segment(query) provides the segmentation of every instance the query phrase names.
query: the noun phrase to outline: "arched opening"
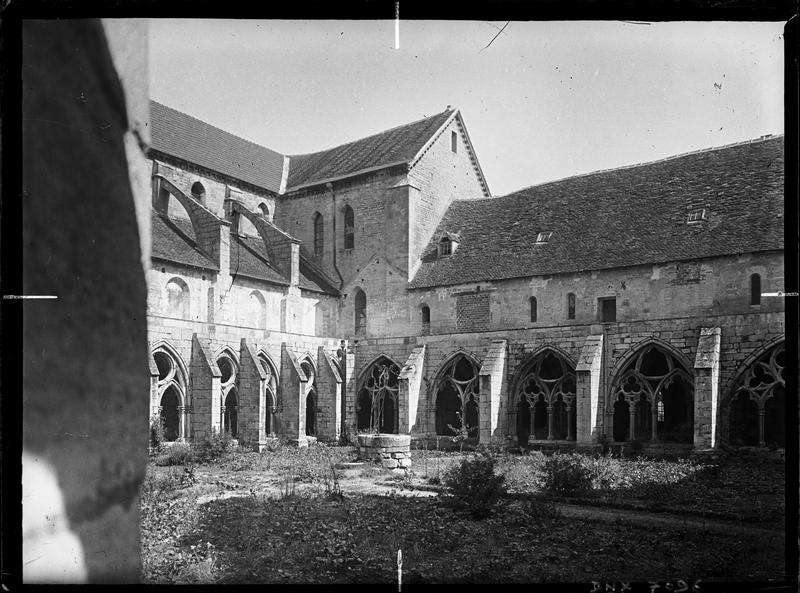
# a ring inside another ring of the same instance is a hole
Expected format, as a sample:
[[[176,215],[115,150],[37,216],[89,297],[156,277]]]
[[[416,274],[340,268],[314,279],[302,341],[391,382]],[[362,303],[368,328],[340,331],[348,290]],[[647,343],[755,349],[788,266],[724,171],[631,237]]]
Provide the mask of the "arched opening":
[[[318,212],[316,212],[313,218],[314,250],[314,254],[318,257],[323,257],[324,253],[324,223],[322,215]]]
[[[386,433],[399,433],[398,405],[399,385],[399,366],[386,357],[382,357],[371,365],[362,376],[357,403],[356,413],[358,430]]]
[[[166,285],[167,299],[167,316],[185,319],[189,318],[189,312],[190,298],[188,285],[181,279],[176,277],[169,280]]]
[[[430,308],[426,305],[422,305],[421,310],[422,335],[430,335]]]
[[[470,437],[477,436],[479,418],[478,411],[479,391],[477,368],[465,355],[458,355],[447,364],[440,373],[437,381],[436,398],[436,431],[437,435],[453,436],[462,429],[462,421]]]
[[[162,424],[164,428],[165,439],[168,441],[176,441],[180,436],[180,419],[179,414],[180,398],[174,387],[170,386],[163,392],[160,402],[160,416]]]
[[[258,291],[252,291],[248,298],[248,321],[250,326],[260,329],[266,329],[266,302],[262,294]]]
[[[348,205],[346,205],[344,213],[344,249],[350,249],[354,248],[355,225],[354,222],[354,210]]]
[[[538,316],[538,306],[536,297],[531,296],[529,299],[530,319],[531,322],[537,322]]]
[[[576,298],[574,293],[568,293],[567,298],[567,320],[574,320],[575,318],[576,302]]]
[[[618,442],[625,441],[629,435],[630,411],[629,403],[625,400],[623,395],[621,393],[614,405],[613,428],[613,440]]]
[[[162,351],[158,351],[153,354],[153,356],[158,372],[158,378],[159,382],[168,380],[174,372],[174,365],[170,356],[166,353]]]
[[[781,343],[761,355],[740,374],[732,391],[729,419],[729,437],[732,444],[752,442],[755,433],[758,446],[785,447],[785,343]],[[751,404],[756,404],[756,415]]]
[[[308,436],[316,436],[317,432],[317,414],[316,395],[313,390],[307,394],[306,400],[305,421],[305,434]]]
[[[229,382],[232,378],[234,373],[234,366],[231,360],[226,356],[222,356],[217,361],[217,365],[221,373],[220,381],[224,384]]]
[[[692,443],[694,427],[693,378],[677,358],[659,345],[648,345],[640,349],[619,372],[613,384],[612,391],[614,399],[614,439],[618,441],[632,439],[643,441],[662,440],[667,442]],[[629,430],[631,409],[633,410],[633,430]],[[630,431],[623,436],[623,425]],[[622,401],[628,406],[621,406]]]
[[[760,305],[761,301],[761,279],[760,275],[756,273],[750,276],[750,305]]]
[[[574,440],[577,415],[575,403],[576,397],[576,380],[575,371],[571,363],[558,353],[548,349],[538,355],[529,363],[525,365],[516,383],[516,396],[518,403],[518,409],[528,408],[518,418],[518,431],[523,421],[528,421],[527,433],[535,440]]]
[[[201,204],[205,204],[205,198],[206,192],[203,184],[198,181],[191,186],[191,197]]]
[[[258,206],[259,209],[261,213],[261,216],[269,220],[270,212],[268,205],[265,202],[261,202]]]
[[[266,374],[265,387],[265,403],[266,407],[265,414],[265,433],[270,436],[276,432],[276,421],[275,416],[277,412],[277,374],[274,367],[264,354],[259,353],[258,360]]]
[[[742,391],[732,400],[729,419],[729,441],[732,446],[757,446],[759,441],[758,424],[759,426],[759,411],[757,402],[751,399],[748,392]]]
[[[366,295],[363,290],[357,289],[355,293],[354,302],[354,329],[356,335],[366,335],[367,313],[367,302]]]
[[[238,435],[238,400],[236,388],[234,387],[228,391],[224,401],[224,414],[223,419],[224,431],[229,434],[235,439]]]

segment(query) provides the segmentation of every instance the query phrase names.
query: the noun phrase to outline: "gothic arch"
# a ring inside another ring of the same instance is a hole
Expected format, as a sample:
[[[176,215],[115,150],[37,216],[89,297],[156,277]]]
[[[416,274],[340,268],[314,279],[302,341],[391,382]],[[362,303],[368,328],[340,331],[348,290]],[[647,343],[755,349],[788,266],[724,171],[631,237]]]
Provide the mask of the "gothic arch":
[[[163,351],[169,355],[172,358],[176,365],[176,373],[180,375],[184,385],[188,385],[189,378],[188,367],[179,353],[170,343],[164,340],[160,340],[150,345],[151,356],[153,356],[159,351]]]
[[[728,405],[731,399],[734,395],[734,388],[747,370],[751,366],[766,353],[776,347],[785,343],[785,336],[776,336],[763,344],[756,350],[748,355],[738,366],[736,371],[726,382],[722,390],[723,398],[721,402],[722,405]]]
[[[651,345],[655,345],[666,351],[680,362],[684,370],[691,375],[693,370],[693,363],[683,352],[668,342],[660,338],[653,336],[644,338],[635,344],[631,344],[629,349],[615,362],[610,371],[610,376],[616,378],[620,370],[628,365],[630,361],[638,355],[641,349]]]
[[[523,447],[528,441],[528,437],[532,435],[534,439],[561,440],[574,440],[577,417],[577,380],[574,360],[563,350],[546,344],[532,353],[518,369],[512,382],[512,407],[510,413],[516,412],[516,423],[518,439]]]
[[[265,430],[266,434],[275,434],[278,423],[278,420],[281,413],[281,406],[279,400],[279,376],[277,367],[267,352],[260,348],[256,355],[257,360],[267,373],[265,389]]]
[[[435,410],[435,421],[436,435],[455,436],[450,426],[459,428],[463,423],[475,431],[471,434],[477,434],[479,418],[479,373],[481,365],[477,358],[464,350],[459,350],[447,356],[440,366],[432,385],[432,392]]]
[[[164,285],[164,295],[166,302],[164,309],[168,317],[169,316],[187,319],[191,316],[191,291],[186,281],[178,275],[169,278]]]
[[[692,442],[694,431],[694,392],[693,375],[683,356],[673,348],[656,339],[647,339],[634,346],[616,367],[609,393],[608,405],[613,415],[613,429],[614,440],[636,439],[645,441]]]
[[[772,340],[769,346],[763,347],[747,359],[738,373],[723,403],[723,408],[726,419],[728,441],[733,445],[784,447],[786,440],[784,421],[785,415],[785,381],[786,367],[785,340]]]
[[[364,367],[359,374],[357,382],[356,415],[356,424],[358,430],[376,430],[382,433],[397,433],[399,429],[399,375],[402,367],[387,355],[381,354]]]
[[[186,437],[186,420],[188,393],[188,375],[184,364],[177,351],[166,342],[162,341],[151,346],[151,356],[156,366],[158,373],[156,384],[156,399],[154,403],[151,399],[151,405],[157,404],[157,412],[160,422],[164,428],[166,440],[170,441],[181,440]]]

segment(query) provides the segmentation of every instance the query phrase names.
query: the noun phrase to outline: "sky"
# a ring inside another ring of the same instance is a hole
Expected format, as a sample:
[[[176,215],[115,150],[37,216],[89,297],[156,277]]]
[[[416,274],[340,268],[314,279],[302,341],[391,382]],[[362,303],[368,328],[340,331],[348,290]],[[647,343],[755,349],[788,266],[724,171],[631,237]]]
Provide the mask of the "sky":
[[[578,174],[656,160],[681,153],[783,133],[783,22],[682,22],[636,23],[608,21],[562,22],[399,21],[399,49],[395,45],[395,21],[157,20],[149,21],[150,95],[153,99],[263,146],[288,155],[319,151],[444,111],[448,105],[459,108],[492,194],[503,195],[525,187]]]

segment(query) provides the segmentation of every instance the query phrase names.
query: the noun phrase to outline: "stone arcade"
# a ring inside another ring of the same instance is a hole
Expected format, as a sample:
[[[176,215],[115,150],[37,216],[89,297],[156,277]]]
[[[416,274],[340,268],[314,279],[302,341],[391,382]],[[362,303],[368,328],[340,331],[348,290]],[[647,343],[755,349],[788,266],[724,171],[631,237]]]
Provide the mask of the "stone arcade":
[[[371,428],[418,438],[453,434],[463,424],[476,441],[589,448],[603,441],[638,441],[649,451],[689,452],[721,446],[783,447],[784,369],[784,303],[764,294],[783,290],[783,137],[770,137],[538,185],[499,197],[492,197],[460,112],[453,109],[312,155],[284,155],[242,139],[158,103],[151,102],[152,264],[148,274],[148,320],[151,349],[151,413],[163,419],[169,440],[188,440],[225,430],[247,447],[260,448],[277,435],[301,445]]]

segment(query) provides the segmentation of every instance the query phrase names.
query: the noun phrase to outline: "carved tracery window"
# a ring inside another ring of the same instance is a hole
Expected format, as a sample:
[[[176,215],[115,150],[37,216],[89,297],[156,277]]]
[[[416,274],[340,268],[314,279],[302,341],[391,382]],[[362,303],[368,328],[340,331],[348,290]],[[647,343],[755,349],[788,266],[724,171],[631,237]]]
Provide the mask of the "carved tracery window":
[[[445,368],[440,375],[437,385],[436,395],[436,433],[440,435],[455,436],[456,430],[462,427],[462,420],[470,432],[470,436],[477,436],[478,428],[478,413],[479,389],[477,369],[466,356],[462,355],[453,359]]]
[[[733,444],[754,445],[756,438],[759,446],[785,446],[785,428],[784,424],[785,404],[785,344],[782,343],[759,357],[741,376],[734,387],[730,415],[730,436]]]
[[[576,378],[574,368],[563,357],[549,351],[536,357],[519,384],[517,429],[521,441],[527,441],[527,436],[532,435],[534,439],[575,439],[576,400]]]
[[[186,418],[187,408],[184,404],[186,396],[186,379],[173,353],[161,347],[152,354],[158,373],[157,379],[158,403],[157,413],[164,430],[164,436],[167,441],[175,441],[186,437]]]
[[[399,429],[398,414],[399,375],[400,367],[387,358],[383,357],[372,365],[364,376],[363,383],[359,393],[357,408],[357,429],[362,430],[377,431],[383,433],[397,433]]]
[[[614,383],[613,395],[614,407],[614,440],[638,439],[646,441],[691,442],[693,438],[694,411],[693,406],[693,378],[673,356],[658,346],[650,346],[642,349],[627,365]]]

